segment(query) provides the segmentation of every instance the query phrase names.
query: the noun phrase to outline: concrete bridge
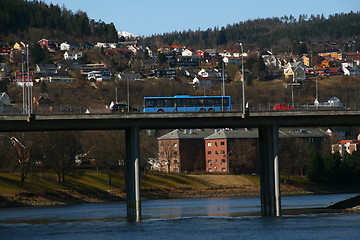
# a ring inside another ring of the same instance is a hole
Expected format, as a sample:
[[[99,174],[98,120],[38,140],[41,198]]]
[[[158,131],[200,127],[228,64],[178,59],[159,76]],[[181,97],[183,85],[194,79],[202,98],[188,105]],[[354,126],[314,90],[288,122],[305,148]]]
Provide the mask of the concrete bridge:
[[[140,129],[167,129],[224,128],[259,128],[259,143],[261,194],[261,210],[262,216],[281,216],[278,147],[278,127],[340,126],[355,126],[360,125],[360,111],[345,110],[341,111],[286,111],[250,112],[245,115],[239,112],[171,113],[133,113],[111,114],[66,114],[18,115],[0,115],[0,132],[52,131],[81,130],[125,130],[126,136],[126,176],[127,210],[128,220],[132,222],[141,220],[141,207],[139,162],[140,152],[139,133]]]

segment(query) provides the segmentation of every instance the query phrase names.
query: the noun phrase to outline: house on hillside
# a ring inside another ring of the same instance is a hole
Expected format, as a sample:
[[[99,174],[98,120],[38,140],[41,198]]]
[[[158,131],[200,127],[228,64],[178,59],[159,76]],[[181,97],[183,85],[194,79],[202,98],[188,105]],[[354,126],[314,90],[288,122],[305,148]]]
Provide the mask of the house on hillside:
[[[285,78],[293,80],[291,81],[293,82],[300,83],[306,79],[306,66],[300,61],[293,63],[288,63],[285,68],[284,71]]]
[[[195,55],[194,52],[188,49],[184,49],[183,51],[182,49],[181,55],[186,57],[189,56],[194,56]]]
[[[56,74],[58,69],[57,68],[55,64],[36,64],[36,68],[35,72],[39,74]]]
[[[111,73],[110,68],[103,64],[86,64],[81,66],[80,71],[81,75],[83,75],[87,80],[92,81],[110,81]]]
[[[209,69],[202,68],[196,75],[193,79],[192,83],[190,83],[196,87],[206,89],[210,87],[214,84],[220,84],[223,80],[226,84],[229,81],[226,73],[222,71],[215,68],[213,69]]]
[[[119,73],[118,75],[118,79],[124,81],[141,81],[144,79],[142,79],[140,74],[138,73]]]
[[[10,98],[6,92],[2,92],[1,94],[0,92],[0,112],[8,112],[12,110],[12,105],[10,99]]]
[[[42,39],[38,41],[38,42],[41,47],[46,47],[49,52],[56,52],[58,48],[58,44],[55,41],[46,39]]]
[[[73,51],[78,47],[73,45],[68,44],[70,43],[64,42],[60,44],[60,50],[63,51]]]
[[[0,55],[4,55],[6,56],[10,54],[11,50],[11,48],[6,44],[0,44]]]
[[[11,69],[9,67],[6,63],[0,63],[0,81],[7,80],[11,79],[10,78]]]
[[[83,53],[81,52],[70,52],[66,51],[64,54],[64,60],[76,60],[80,59],[83,55]]]

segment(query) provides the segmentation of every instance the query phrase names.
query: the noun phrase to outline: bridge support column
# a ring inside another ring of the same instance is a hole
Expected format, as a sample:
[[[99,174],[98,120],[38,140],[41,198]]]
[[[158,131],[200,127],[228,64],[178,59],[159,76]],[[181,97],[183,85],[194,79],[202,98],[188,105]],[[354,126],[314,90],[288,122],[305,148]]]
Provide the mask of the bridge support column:
[[[279,139],[278,132],[278,126],[268,126],[264,127],[259,127],[259,148],[260,170],[260,178],[261,210],[262,216],[281,216],[280,188],[280,177],[279,173],[278,150]]]
[[[141,218],[141,209],[140,186],[140,167],[139,163],[140,159],[140,151],[139,132],[139,128],[135,127],[125,129],[126,149],[126,169],[125,178],[126,188],[127,210],[127,218],[129,222],[139,222]]]

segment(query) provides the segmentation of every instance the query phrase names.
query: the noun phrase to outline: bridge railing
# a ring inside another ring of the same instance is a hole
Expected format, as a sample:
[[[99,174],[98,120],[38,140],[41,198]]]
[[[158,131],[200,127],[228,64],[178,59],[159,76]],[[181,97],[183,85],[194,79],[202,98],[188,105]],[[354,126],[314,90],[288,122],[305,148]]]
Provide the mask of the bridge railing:
[[[360,103],[353,102],[349,103],[343,103],[339,106],[335,105],[327,104],[314,105],[313,103],[309,103],[301,104],[297,103],[293,105],[291,103],[287,103],[288,106],[293,106],[295,110],[274,110],[275,104],[249,104],[247,111],[298,111],[331,110],[360,110]],[[38,106],[34,106],[32,110],[33,114],[47,115],[52,114],[112,114],[118,114],[122,112],[114,112],[109,108],[97,106]],[[28,113],[21,108],[9,107],[0,107],[0,115],[25,115]],[[241,104],[237,105],[232,105],[232,111],[242,111],[242,105]],[[140,106],[138,109],[142,109]]]

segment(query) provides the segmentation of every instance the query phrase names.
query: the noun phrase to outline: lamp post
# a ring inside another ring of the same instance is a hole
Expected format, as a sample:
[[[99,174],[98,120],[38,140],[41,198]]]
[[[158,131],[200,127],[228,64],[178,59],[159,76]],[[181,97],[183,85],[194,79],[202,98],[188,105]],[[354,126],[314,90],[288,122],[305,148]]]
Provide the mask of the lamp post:
[[[242,58],[241,56],[242,64],[242,81],[241,79],[242,83],[242,104],[243,116],[245,116],[245,89],[244,78],[245,80],[244,75],[245,77],[244,68],[244,62],[243,58],[244,56],[243,45],[241,42],[240,44],[242,55],[241,54]]]
[[[222,62],[222,66],[223,64],[222,71],[222,94],[221,92],[222,96],[222,111],[224,111],[224,104],[225,88],[225,62],[223,57]]]
[[[26,79],[27,84],[27,88],[28,92],[27,96],[28,100],[27,111],[29,118],[30,118],[32,111],[32,101],[31,88],[32,86],[30,84],[30,78],[29,61],[29,46],[30,45],[26,44],[27,58],[27,81]]]

